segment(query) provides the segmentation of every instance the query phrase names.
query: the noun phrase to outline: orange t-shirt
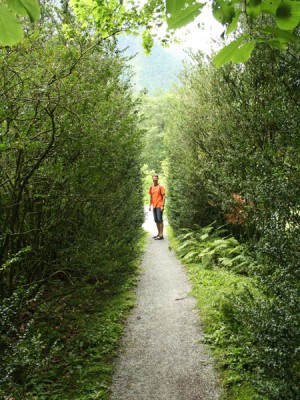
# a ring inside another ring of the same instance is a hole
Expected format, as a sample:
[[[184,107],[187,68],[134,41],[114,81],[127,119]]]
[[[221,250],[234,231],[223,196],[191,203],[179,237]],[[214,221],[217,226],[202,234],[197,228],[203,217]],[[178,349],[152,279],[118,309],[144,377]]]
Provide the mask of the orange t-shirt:
[[[165,196],[165,188],[162,186],[158,184],[157,186],[153,185],[149,188],[148,192],[151,196],[151,203],[153,207],[154,208],[161,208],[163,205],[163,196]]]

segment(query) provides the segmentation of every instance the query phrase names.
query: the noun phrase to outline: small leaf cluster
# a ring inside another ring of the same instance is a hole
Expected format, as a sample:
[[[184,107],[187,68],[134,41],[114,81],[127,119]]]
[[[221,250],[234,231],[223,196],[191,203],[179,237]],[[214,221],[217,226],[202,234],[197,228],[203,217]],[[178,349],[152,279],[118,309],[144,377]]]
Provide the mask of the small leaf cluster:
[[[215,19],[222,24],[225,28],[223,35],[228,35],[239,29],[240,24],[247,24],[249,32],[241,34],[229,44],[223,47],[214,59],[215,65],[219,67],[230,62],[237,64],[247,62],[257,44],[266,43],[275,48],[283,50],[287,49],[289,44],[294,44],[298,42],[298,38],[293,34],[293,30],[299,25],[300,19],[300,5],[299,1],[263,0],[256,1],[250,0],[243,2],[239,0],[214,0],[212,3],[212,13]],[[168,27],[170,30],[180,28],[192,22],[200,14],[202,9],[205,4],[194,0],[186,1],[178,1],[166,0],[166,11]],[[263,22],[258,25],[255,21],[263,18]]]
[[[31,22],[35,22],[39,19],[40,15],[40,9],[39,4],[37,0],[6,0],[1,2],[0,7],[0,42],[2,45],[11,46],[16,44],[22,40],[24,36],[23,29],[21,24],[17,16],[20,16],[29,18]]]

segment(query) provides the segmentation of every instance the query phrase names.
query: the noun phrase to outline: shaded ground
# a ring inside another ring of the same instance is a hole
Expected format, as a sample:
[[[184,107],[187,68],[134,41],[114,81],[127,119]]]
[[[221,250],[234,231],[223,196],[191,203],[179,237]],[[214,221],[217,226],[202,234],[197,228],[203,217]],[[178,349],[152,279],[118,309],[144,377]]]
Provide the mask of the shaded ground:
[[[137,289],[137,304],[128,321],[114,377],[112,388],[112,400],[216,400],[220,397],[216,379],[213,369],[213,362],[204,346],[199,341],[203,334],[201,329],[194,298],[189,295],[191,288],[184,271],[180,263],[169,249],[168,240],[156,241],[151,237],[157,233],[151,215],[146,217],[145,226],[149,233],[146,252],[143,259],[141,279]]]

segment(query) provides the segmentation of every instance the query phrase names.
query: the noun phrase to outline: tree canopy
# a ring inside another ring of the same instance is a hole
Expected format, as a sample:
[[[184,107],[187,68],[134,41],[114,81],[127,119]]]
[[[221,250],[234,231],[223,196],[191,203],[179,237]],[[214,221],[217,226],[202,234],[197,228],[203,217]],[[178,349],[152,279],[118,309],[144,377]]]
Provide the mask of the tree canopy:
[[[211,4],[213,17],[225,26],[223,36],[239,31],[240,23],[246,24],[247,29],[219,52],[215,59],[215,65],[220,66],[229,62],[242,63],[248,60],[255,46],[263,42],[275,48],[283,50],[287,49],[290,44],[294,44],[299,40],[292,32],[298,25],[300,21],[300,0],[247,0],[243,2],[239,0],[212,0]],[[143,30],[142,36],[145,50],[150,52],[157,29],[166,21],[168,26],[168,32],[162,40],[164,44],[168,43],[177,29],[182,27],[195,20],[207,3],[194,0],[148,0],[143,4],[135,0],[113,0],[109,1],[89,0],[70,0],[70,4],[83,28],[92,25],[99,35],[103,38],[123,32],[130,33],[137,33]],[[37,0],[5,0],[0,6],[0,42],[4,45],[12,46],[22,40],[23,32],[18,16],[29,17],[31,22],[37,21],[39,17],[39,8]],[[263,16],[265,18],[262,24],[254,24],[255,20]]]

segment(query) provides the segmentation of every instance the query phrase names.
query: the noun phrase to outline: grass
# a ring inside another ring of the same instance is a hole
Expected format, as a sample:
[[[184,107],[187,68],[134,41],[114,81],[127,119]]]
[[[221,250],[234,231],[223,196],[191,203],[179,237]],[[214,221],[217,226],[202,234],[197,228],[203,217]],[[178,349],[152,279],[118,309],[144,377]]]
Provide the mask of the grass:
[[[19,377],[18,384],[6,384],[0,391],[0,398],[19,400],[108,400],[109,394],[118,348],[128,314],[135,303],[135,299],[133,290],[138,278],[140,259],[135,262],[118,269],[105,281],[79,282],[72,285],[66,282],[54,282],[42,296],[42,300],[35,313],[34,326],[33,330],[39,338],[39,351],[45,354],[45,362],[28,372],[25,378]],[[145,244],[145,235],[141,242],[141,251]]]
[[[222,388],[222,400],[253,400],[257,394],[254,389],[243,379],[237,355],[243,351],[242,344],[236,343],[233,337],[229,334],[224,321],[226,318],[226,310],[228,306],[228,300],[233,295],[243,291],[245,287],[251,287],[251,279],[220,267],[212,266],[205,268],[199,263],[195,263],[189,262],[184,265],[192,285],[192,293],[196,300],[199,313],[204,331],[204,342],[209,346],[216,361],[219,376]],[[171,228],[168,226],[168,237],[172,247],[176,253],[181,245],[174,235]]]
[[[256,393],[243,379],[240,373],[241,366],[237,360],[239,353],[243,351],[242,345],[237,344],[227,331],[224,322],[224,313],[227,306],[228,300],[233,293],[236,294],[249,284],[249,279],[235,275],[231,272],[218,268],[214,268],[207,270],[199,267],[199,265],[192,264],[185,267],[192,284],[192,293],[196,300],[200,317],[204,327],[205,335],[204,341],[209,345],[217,361],[218,369],[222,381],[223,391],[223,400],[251,400]]]

